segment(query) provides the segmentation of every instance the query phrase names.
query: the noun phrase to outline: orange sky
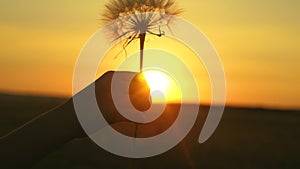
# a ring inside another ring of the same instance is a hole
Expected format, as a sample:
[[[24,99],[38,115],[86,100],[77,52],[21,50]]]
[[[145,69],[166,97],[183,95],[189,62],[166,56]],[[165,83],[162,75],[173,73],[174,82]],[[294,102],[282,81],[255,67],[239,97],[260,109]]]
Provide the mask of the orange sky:
[[[290,0],[273,0],[272,2],[255,0],[206,1],[196,0],[178,0],[178,4],[185,10],[182,17],[194,24],[205,33],[215,46],[222,60],[227,78],[227,104],[289,108],[300,108],[300,47],[300,1]],[[72,90],[72,76],[75,62],[81,49],[90,36],[100,27],[99,16],[106,1],[101,0],[79,1],[68,1],[64,0],[42,1],[31,0],[23,1],[17,1],[1,0],[0,5],[0,74],[2,78],[0,85],[0,92],[6,92],[51,95],[71,96]],[[204,100],[209,101],[209,93]],[[207,91],[204,86],[203,92]]]

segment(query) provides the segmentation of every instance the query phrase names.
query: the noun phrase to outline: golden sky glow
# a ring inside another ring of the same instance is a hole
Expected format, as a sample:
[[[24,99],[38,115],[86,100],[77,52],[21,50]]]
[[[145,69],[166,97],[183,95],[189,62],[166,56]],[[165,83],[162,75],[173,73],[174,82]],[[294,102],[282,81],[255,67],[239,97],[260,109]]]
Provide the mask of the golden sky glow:
[[[177,0],[179,5],[184,9],[183,17],[195,25],[207,35],[217,49],[224,66],[227,79],[227,104],[276,107],[294,107],[300,108],[300,47],[300,1],[294,0],[275,0],[271,1],[249,0],[210,1],[194,0]],[[31,0],[21,1],[1,0],[0,5],[0,73],[1,77],[0,92],[7,92],[70,96],[72,92],[72,76],[77,57],[82,47],[88,39],[101,25],[99,14],[103,9],[106,0],[74,1],[59,0],[47,1],[41,1]],[[197,72],[200,78],[196,81],[200,87],[201,99],[209,103],[210,91],[206,72],[201,63],[193,63],[189,58],[194,54],[183,48],[169,46],[181,46],[165,38],[155,38],[146,43],[146,47],[150,48],[163,43],[173,43],[173,45],[164,46],[164,50],[170,50],[185,59],[191,67],[199,67],[204,71]],[[121,57],[114,62],[119,62],[125,58]],[[161,41],[156,43],[153,41]]]

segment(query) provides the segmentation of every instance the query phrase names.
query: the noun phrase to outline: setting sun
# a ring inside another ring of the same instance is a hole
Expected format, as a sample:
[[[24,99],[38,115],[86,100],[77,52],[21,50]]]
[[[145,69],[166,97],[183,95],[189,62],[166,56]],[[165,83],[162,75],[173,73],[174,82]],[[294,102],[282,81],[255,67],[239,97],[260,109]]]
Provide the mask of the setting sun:
[[[145,79],[146,77],[147,82],[150,87],[151,92],[157,91],[166,91],[166,90],[170,84],[170,80],[168,76],[163,73],[159,71],[153,70],[149,70],[151,71],[147,71],[144,73]]]
[[[150,90],[152,98],[152,102],[177,102],[179,101],[181,97],[180,90],[176,82],[171,76],[164,72],[159,70],[153,69],[149,70],[145,70],[143,73],[150,88]]]

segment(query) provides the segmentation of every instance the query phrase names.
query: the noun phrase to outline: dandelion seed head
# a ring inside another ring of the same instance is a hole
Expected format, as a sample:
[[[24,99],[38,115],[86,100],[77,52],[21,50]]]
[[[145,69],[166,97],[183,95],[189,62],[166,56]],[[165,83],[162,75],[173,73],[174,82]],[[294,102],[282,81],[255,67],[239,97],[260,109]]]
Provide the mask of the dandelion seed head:
[[[102,19],[105,24],[109,24],[107,28],[108,34],[112,37],[113,41],[125,39],[129,40],[126,46],[133,40],[140,37],[141,34],[146,34],[146,33],[159,36],[163,36],[163,31],[160,30],[164,27],[170,29],[169,25],[171,24],[175,16],[180,14],[183,11],[177,7],[174,0],[110,0],[108,4],[104,6],[106,9],[102,16]]]

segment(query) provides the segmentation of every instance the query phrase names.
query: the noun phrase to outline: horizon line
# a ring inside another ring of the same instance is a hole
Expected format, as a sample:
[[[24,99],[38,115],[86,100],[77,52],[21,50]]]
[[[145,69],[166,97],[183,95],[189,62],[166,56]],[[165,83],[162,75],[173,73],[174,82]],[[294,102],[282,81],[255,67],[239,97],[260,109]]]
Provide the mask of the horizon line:
[[[229,107],[236,108],[244,108],[257,109],[276,110],[281,110],[296,111],[300,111],[300,105],[298,106],[291,106],[277,105],[277,106],[265,104],[259,104],[253,105],[255,104],[250,104],[242,103],[244,104],[234,103],[226,103],[225,106],[225,108],[231,108]],[[35,92],[36,93],[30,92],[26,92],[6,91],[1,91],[0,89],[0,96],[3,95],[15,96],[34,97],[54,98],[59,99],[68,99],[72,97],[71,95],[67,95],[51,94]],[[209,107],[210,106],[220,106],[222,105],[214,104],[216,105],[211,105],[211,103],[207,102],[200,103],[194,102],[186,102],[183,104],[198,104],[200,105]],[[172,101],[167,103],[171,104],[178,104],[181,102],[174,101]],[[158,102],[156,103],[156,102],[153,104],[159,104]]]

